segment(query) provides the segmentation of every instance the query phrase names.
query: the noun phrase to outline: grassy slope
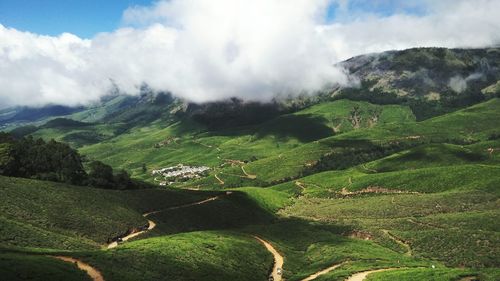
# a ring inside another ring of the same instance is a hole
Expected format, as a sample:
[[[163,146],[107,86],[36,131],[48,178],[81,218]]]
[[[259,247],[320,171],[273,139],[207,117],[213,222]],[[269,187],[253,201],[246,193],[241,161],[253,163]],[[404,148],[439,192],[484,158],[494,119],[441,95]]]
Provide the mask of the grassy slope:
[[[17,281],[25,280],[40,281],[52,280],[53,281],[89,281],[91,280],[86,273],[80,270],[74,265],[49,257],[34,255],[29,255],[9,253],[2,253],[0,256],[0,275],[2,280]]]
[[[157,223],[157,228],[150,234],[142,235],[137,242],[128,242],[112,250],[90,250],[98,244],[81,236],[99,237],[107,233],[106,224],[113,223],[116,228],[133,226],[133,220],[137,218],[139,225],[143,225],[141,213],[146,211],[163,209],[197,201],[215,195],[209,192],[173,191],[159,190],[110,191],[30,180],[1,177],[2,194],[5,194],[0,205],[13,220],[2,218],[0,235],[2,248],[16,246],[19,253],[0,257],[0,269],[22,258],[22,263],[14,267],[26,274],[12,279],[16,280],[44,278],[53,275],[55,280],[62,280],[65,274],[72,274],[70,269],[60,269],[60,263],[46,262],[41,256],[32,256],[33,252],[57,254],[57,249],[67,249],[73,252],[59,252],[65,255],[80,257],[103,272],[106,280],[213,280],[214,276],[219,280],[264,280],[272,261],[271,256],[260,243],[249,235],[232,232],[211,231],[183,233],[169,236],[164,234],[199,229],[213,229],[232,228],[251,223],[271,222],[273,216],[260,208],[243,193],[236,192],[206,204],[166,211],[149,217]],[[34,263],[44,264],[48,269],[41,272]],[[89,233],[91,228],[98,233]],[[79,274],[71,277],[78,278]],[[161,236],[152,238],[147,236]]]
[[[367,241],[345,237],[353,229],[349,226],[344,226],[333,224],[323,224],[293,219],[286,219],[278,223],[263,227],[250,227],[245,230],[252,233],[257,233],[272,243],[285,257],[284,276],[287,280],[300,280],[311,274],[336,264],[347,262],[346,265],[328,275],[329,279],[324,280],[342,280],[354,272],[362,270],[368,267],[412,266],[428,266],[428,261],[407,257],[402,254],[377,244],[372,241]]]
[[[143,163],[152,168],[156,168],[181,163],[199,165],[205,165],[217,168],[224,163],[224,159],[247,160],[253,158],[264,159],[262,165],[266,165],[266,159],[272,156],[276,157],[310,141],[334,135],[333,127],[339,126],[336,122],[342,122],[338,132],[345,132],[353,129],[348,120],[349,113],[355,106],[360,107],[365,121],[370,113],[378,110],[380,115],[375,127],[398,122],[414,122],[414,117],[408,107],[398,106],[378,106],[363,102],[354,102],[346,100],[342,100],[317,105],[296,113],[282,116],[256,127],[238,129],[230,132],[207,132],[204,128],[190,122],[184,121],[166,127],[158,122],[146,127],[135,128],[124,134],[110,140],[93,145],[86,146],[80,149],[83,154],[102,160],[116,167],[123,167],[134,170],[135,175],[145,178],[150,178],[139,170]],[[169,137],[175,137],[180,138],[175,142],[161,148],[154,148],[155,144],[159,143]],[[360,127],[369,127],[369,123],[363,122]]]
[[[468,269],[436,269],[423,268],[419,269],[408,269],[398,270],[376,273],[372,274],[368,276],[367,281],[373,281],[396,280],[404,281],[419,280],[448,281],[451,280],[459,280],[466,277],[471,277],[482,278],[479,280],[494,280],[495,274],[488,271],[483,271],[481,274],[476,271]]]
[[[125,244],[113,250],[83,253],[79,256],[86,261],[99,267],[107,281],[144,280],[255,280],[265,280],[269,268],[272,263],[272,257],[256,240],[249,236],[228,232],[192,232],[146,239]]]
[[[303,136],[275,135],[265,132],[253,135],[244,130],[235,134],[194,133],[192,128],[185,134],[180,133],[183,125],[179,124],[160,130],[156,127],[138,129],[111,142],[83,148],[90,155],[109,155],[108,161],[121,166],[124,157],[135,159],[125,165],[140,165],[135,156],[142,161],[154,159],[151,163],[174,164],[178,161],[196,164],[210,163],[225,181],[229,173],[238,173],[239,167],[218,168],[224,158],[246,160],[254,153],[261,159],[244,166],[248,173],[257,175],[257,180],[273,180],[296,175],[305,169],[308,161],[313,161],[340,144],[348,144],[353,140],[367,140],[377,142],[403,141],[412,136],[432,140],[438,144],[426,144],[346,170],[323,172],[299,180],[303,188],[291,182],[264,189],[246,187],[222,200],[191,208],[174,210],[152,216],[159,226],[149,236],[186,231],[243,227],[242,231],[248,234],[257,234],[272,242],[285,257],[284,273],[287,280],[297,280],[339,262],[348,261],[345,265],[317,280],[341,280],[355,272],[375,268],[429,266],[434,263],[438,268],[434,271],[427,269],[409,269],[377,274],[372,277],[394,274],[404,281],[414,274],[425,279],[448,280],[464,274],[478,276],[486,280],[497,280],[500,274],[498,260],[499,231],[496,222],[499,216],[498,193],[498,155],[486,152],[489,147],[498,147],[498,141],[487,140],[492,133],[497,133],[498,108],[500,103],[497,99],[457,112],[418,123],[413,122],[411,116],[403,126],[389,122],[373,128],[355,130],[309,143]],[[123,244],[115,250],[84,252],[77,254],[102,270],[108,280],[157,279],[161,275],[211,281],[216,274],[222,280],[262,280],[270,262],[261,245],[249,238],[232,232],[201,231],[150,238]],[[132,196],[116,196],[109,200],[123,203],[136,214],[155,209],[141,202],[160,202],[137,190]],[[369,194],[344,197],[338,193],[343,188],[354,192],[370,186],[378,186],[398,190],[417,191],[422,194]],[[301,114],[311,118],[324,115],[323,125],[331,128],[328,107],[304,110]],[[169,135],[184,135],[178,144],[157,149],[151,147]],[[348,237],[349,233],[369,233],[369,241]],[[234,260],[227,258],[229,252],[235,252],[231,245],[242,245]],[[394,236],[410,246],[412,256],[406,255],[407,248],[396,242]],[[268,123],[268,127],[281,127],[279,118]],[[477,142],[463,147],[445,142]],[[452,267],[477,267],[481,269],[448,269],[444,265]],[[222,187],[215,182],[207,182],[208,188]],[[157,267],[152,265],[165,260],[169,265]],[[251,264],[252,272],[241,266],[247,262]],[[115,148],[116,157],[105,149]],[[279,219],[269,214],[278,212]]]
[[[204,194],[161,190],[114,191],[74,186],[34,180],[0,177],[0,188],[2,195],[0,199],[0,206],[2,213],[0,218],[11,231],[0,230],[0,237],[1,245],[6,246],[52,247],[61,249],[78,247],[83,245],[94,247],[104,243],[108,239],[124,232],[128,229],[144,225],[147,221],[140,215],[146,211],[200,200],[208,195]],[[50,239],[41,239],[40,235],[50,237]]]
[[[400,251],[406,250],[395,244],[383,230],[388,231],[409,245],[416,256],[437,258],[450,266],[498,267],[498,256],[500,241],[498,227],[492,227],[499,216],[498,189],[500,182],[500,167],[480,164],[452,165],[443,161],[443,167],[436,167],[378,173],[365,170],[361,167],[344,172],[336,171],[320,173],[300,180],[306,188],[302,192],[307,196],[294,200],[294,204],[281,211],[283,215],[310,218],[322,221],[353,225],[360,229],[374,234],[379,242]],[[374,186],[403,191],[417,191],[421,194],[354,195],[346,197],[338,193],[343,188],[354,191]],[[376,161],[380,165],[390,168],[390,163],[397,165],[390,156],[386,162]],[[397,170],[395,166],[388,170]]]
[[[170,210],[156,214],[151,215],[149,218],[158,223],[157,230],[163,234],[168,233],[175,233],[200,230],[221,229],[236,228],[251,224],[262,224],[271,222],[274,219],[272,215],[259,207],[256,203],[248,198],[244,193],[235,192],[230,195],[223,196],[217,200],[185,208]]]

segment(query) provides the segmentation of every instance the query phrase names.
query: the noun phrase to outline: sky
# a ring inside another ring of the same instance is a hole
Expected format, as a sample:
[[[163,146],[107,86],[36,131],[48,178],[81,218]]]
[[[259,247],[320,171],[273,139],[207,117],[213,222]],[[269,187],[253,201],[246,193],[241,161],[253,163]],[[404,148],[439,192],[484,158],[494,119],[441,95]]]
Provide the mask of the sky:
[[[5,26],[12,27],[18,30],[33,32],[38,34],[56,36],[65,32],[71,33],[82,38],[91,38],[101,32],[110,32],[124,26],[122,19],[123,12],[127,9],[142,6],[150,6],[158,1],[148,0],[116,0],[110,1],[92,0],[0,0],[0,23]],[[397,12],[414,13],[419,13],[421,6],[413,4],[402,6],[396,1],[381,1],[355,1],[345,2],[351,12],[354,10],[358,12],[369,12],[387,16]],[[339,3],[332,2],[326,7],[325,22],[331,22],[340,17]]]
[[[39,34],[55,36],[65,32],[71,33],[83,38],[91,38],[100,32],[113,31],[121,26],[121,20],[123,11],[130,7],[141,5],[149,5],[153,2],[150,0],[116,0],[110,1],[94,0],[0,0],[0,23],[5,26],[13,27],[19,30],[28,31]]]
[[[116,87],[123,93],[134,95],[144,83],[159,91],[170,91],[180,98],[194,102],[205,102],[237,97],[247,100],[267,101],[276,96],[312,92],[332,84],[351,86],[357,80],[333,64],[360,54],[415,47],[478,47],[497,46],[500,42],[500,1],[494,0],[161,0],[121,0],[107,1],[85,0],[0,0],[0,107],[17,105],[40,106],[48,104],[83,105],[97,101]]]

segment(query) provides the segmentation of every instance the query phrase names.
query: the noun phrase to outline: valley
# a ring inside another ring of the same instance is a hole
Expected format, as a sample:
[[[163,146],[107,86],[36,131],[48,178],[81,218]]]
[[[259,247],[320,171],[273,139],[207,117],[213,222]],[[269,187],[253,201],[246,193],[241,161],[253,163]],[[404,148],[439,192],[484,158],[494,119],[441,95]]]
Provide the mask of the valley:
[[[100,281],[167,280],[316,281],[435,280],[500,280],[500,98],[492,96],[452,108],[449,103],[427,102],[421,92],[440,90],[442,99],[454,97],[440,80],[412,92],[397,79],[420,79],[409,74],[398,76],[397,67],[413,70],[407,62],[445,52],[454,58],[445,70],[469,69],[458,62],[475,62],[477,53],[492,60],[488,78],[474,86],[481,89],[495,83],[498,49],[465,52],[417,49],[381,55],[381,59],[398,62],[393,69],[375,72],[385,77],[371,83],[381,87],[371,93],[367,88],[340,90],[282,102],[281,108],[273,110],[238,102],[214,105],[182,111],[183,102],[157,94],[145,95],[140,98],[117,96],[103,102],[100,106],[22,124],[9,123],[16,138],[42,138],[51,146],[50,139],[69,143],[81,158],[86,181],[61,176],[58,172],[48,181],[46,172],[29,176],[0,176],[0,275],[7,280],[89,280]],[[7,171],[12,160],[15,141],[0,142],[0,171]],[[346,61],[363,76],[376,64],[366,57]],[[112,167],[111,179],[103,185],[93,169],[96,160]],[[232,116],[259,115],[260,109],[270,114],[255,124]],[[372,95],[382,99],[402,92],[408,93],[389,103],[364,96]],[[443,70],[429,67],[427,78]],[[117,173],[123,169],[131,174],[131,180]],[[293,108],[292,103],[304,103]]]

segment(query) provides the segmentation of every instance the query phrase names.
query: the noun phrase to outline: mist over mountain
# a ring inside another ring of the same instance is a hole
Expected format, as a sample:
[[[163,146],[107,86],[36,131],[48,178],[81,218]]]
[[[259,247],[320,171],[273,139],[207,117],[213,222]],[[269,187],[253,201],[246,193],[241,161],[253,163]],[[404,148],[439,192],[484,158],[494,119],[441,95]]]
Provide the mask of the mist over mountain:
[[[283,96],[310,94],[332,85],[353,86],[356,82],[342,67],[333,65],[354,56],[368,53],[419,47],[444,47],[481,48],[496,45],[500,42],[498,33],[500,22],[497,12],[500,8],[500,2],[489,0],[467,1],[407,1],[395,4],[394,12],[387,14],[354,9],[356,1],[296,0],[293,5],[280,1],[259,0],[250,2],[241,0],[191,1],[172,0],[155,2],[149,6],[132,6],[123,13],[123,26],[113,31],[100,33],[92,38],[81,38],[68,32],[57,36],[48,36],[19,30],[0,24],[0,105],[41,106],[52,104],[70,106],[87,105],[96,102],[116,89],[127,95],[139,95],[144,83],[156,91],[168,91],[180,99],[197,103],[220,101],[233,97],[246,101],[267,102]],[[459,91],[464,88],[464,80],[472,78],[458,76],[450,83]],[[335,15],[328,15],[328,7],[334,7]],[[367,1],[375,8],[384,3]]]
[[[118,92],[102,97],[100,101],[88,106],[71,107],[57,106],[48,106],[39,108],[17,107],[0,110],[0,122],[3,126],[29,124],[36,121],[40,124],[53,117],[62,116],[85,122],[102,122],[111,123],[126,122],[132,126],[154,121],[188,117],[214,128],[219,128],[257,124],[273,118],[281,114],[293,112],[318,103],[345,98],[367,101],[379,104],[404,104],[411,107],[419,120],[428,118],[452,111],[498,96],[500,76],[500,48],[475,49],[416,48],[400,51],[391,51],[357,56],[338,64],[357,82],[351,87],[332,85],[309,94],[281,96],[266,102],[253,102],[234,97],[219,101],[204,103],[193,103],[176,97],[170,92],[158,92],[143,83],[138,96],[125,95]]]

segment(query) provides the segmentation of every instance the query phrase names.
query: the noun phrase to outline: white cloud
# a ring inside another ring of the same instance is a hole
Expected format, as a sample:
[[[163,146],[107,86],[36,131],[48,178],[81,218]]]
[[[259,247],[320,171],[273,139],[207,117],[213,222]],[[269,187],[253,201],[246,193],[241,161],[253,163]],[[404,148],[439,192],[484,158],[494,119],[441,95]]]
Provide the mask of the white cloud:
[[[465,78],[459,75],[453,76],[455,77],[450,78],[448,85],[451,89],[457,93],[461,93],[465,91],[467,88],[468,82],[475,80],[481,79],[484,75],[481,73],[475,73],[471,74]]]
[[[268,100],[278,94],[316,90],[331,82],[348,83],[348,77],[339,69],[332,67],[333,63],[358,54],[419,46],[472,47],[489,46],[500,42],[500,18],[496,15],[500,7],[500,1],[487,0],[467,1],[420,1],[429,13],[425,15],[397,14],[386,17],[374,14],[353,12],[351,17],[345,15],[349,13],[348,0],[336,1],[342,5],[342,17],[330,24],[325,25],[324,16],[329,0],[253,0],[171,0],[158,2],[150,7],[135,7],[125,10],[123,20],[127,27],[86,40],[66,33],[56,37],[43,36],[0,26],[0,103],[5,104],[36,105],[55,103],[70,105],[82,104],[97,100],[108,91],[113,82],[127,93],[135,94],[143,82],[158,90],[169,90],[179,97],[198,102],[217,100],[234,96],[255,100]]]
[[[363,13],[340,23],[335,23],[323,27],[331,45],[335,50],[338,58],[345,59],[364,53],[378,52],[386,50],[397,50],[414,47],[462,47],[466,48],[481,47],[496,45],[500,44],[500,18],[497,13],[500,9],[500,1],[492,0],[442,0],[438,1],[419,1],[427,4],[428,15],[418,15],[401,13],[386,17],[382,17],[372,14]]]

